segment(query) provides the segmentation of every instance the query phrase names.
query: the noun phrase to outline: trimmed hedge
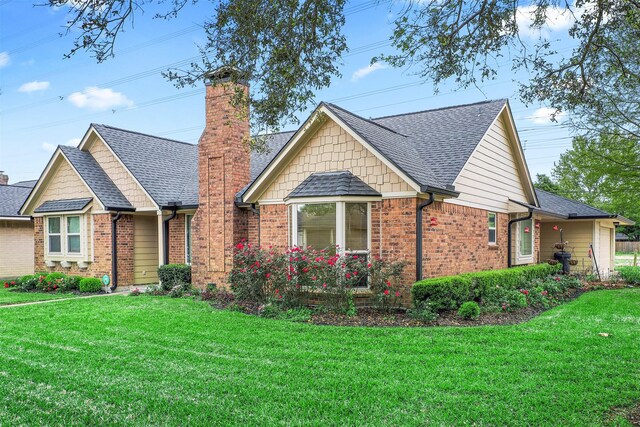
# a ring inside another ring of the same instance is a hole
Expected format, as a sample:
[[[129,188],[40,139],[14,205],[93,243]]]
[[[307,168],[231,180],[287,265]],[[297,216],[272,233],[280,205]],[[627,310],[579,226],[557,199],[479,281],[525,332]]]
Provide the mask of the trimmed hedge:
[[[102,290],[102,281],[98,278],[85,278],[80,280],[79,285],[79,290],[82,292],[89,293],[89,292],[93,293],[98,292]]]
[[[479,301],[493,289],[497,287],[508,289],[518,289],[530,281],[558,273],[561,269],[561,265],[538,264],[538,265],[516,267],[498,270],[483,271],[452,276],[426,279],[414,284],[412,288],[412,298],[415,306],[419,306],[425,302],[430,302],[437,311],[458,309],[463,303],[472,300]]]
[[[162,288],[167,291],[171,290],[176,285],[191,284],[191,266],[187,264],[167,264],[159,267],[158,272],[159,279],[161,283]]]

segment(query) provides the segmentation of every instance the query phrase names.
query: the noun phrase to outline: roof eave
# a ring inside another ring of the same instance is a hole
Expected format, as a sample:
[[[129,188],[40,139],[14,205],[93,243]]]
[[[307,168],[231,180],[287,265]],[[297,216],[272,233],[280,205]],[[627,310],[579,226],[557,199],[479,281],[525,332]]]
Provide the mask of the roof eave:
[[[424,193],[432,193],[442,195],[449,196],[457,198],[460,194],[461,193],[452,189],[444,189],[435,187],[428,185],[424,185],[420,187],[420,191]]]

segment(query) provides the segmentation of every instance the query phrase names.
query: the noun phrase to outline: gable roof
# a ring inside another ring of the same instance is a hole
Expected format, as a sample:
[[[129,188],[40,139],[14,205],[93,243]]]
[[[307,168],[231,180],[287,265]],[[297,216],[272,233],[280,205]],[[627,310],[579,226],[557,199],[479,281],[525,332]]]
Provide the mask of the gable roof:
[[[574,200],[569,199],[552,193],[536,188],[536,192],[540,203],[540,209],[544,212],[570,219],[591,219],[604,218],[618,219],[626,223],[633,224],[633,222],[625,218]]]
[[[12,185],[0,185],[0,217],[13,218],[17,219],[25,216],[20,215],[19,212],[21,207],[31,192],[31,187],[25,186],[19,186],[14,184]]]
[[[135,210],[131,204],[104,171],[90,153],[82,151],[76,148],[67,146],[59,146],[60,150],[76,171],[107,210]]]
[[[339,171],[337,172],[329,172],[313,173],[295,188],[287,197],[287,199],[292,198],[316,197],[327,196],[368,196],[379,197],[382,195],[360,179],[348,171]]]
[[[184,205],[197,205],[198,197],[198,182],[197,178],[198,158],[198,152],[197,145],[165,138],[159,137],[99,124],[91,124],[93,128],[140,184],[158,206],[163,207],[168,206],[173,202],[180,202]]]

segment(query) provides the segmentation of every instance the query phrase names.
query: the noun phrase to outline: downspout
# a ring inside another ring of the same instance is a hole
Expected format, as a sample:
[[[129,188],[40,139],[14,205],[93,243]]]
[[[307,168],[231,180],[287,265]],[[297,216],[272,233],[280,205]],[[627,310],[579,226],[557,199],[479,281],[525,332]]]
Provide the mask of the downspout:
[[[422,280],[422,272],[423,264],[422,266],[423,248],[422,242],[423,234],[423,209],[430,205],[434,202],[434,193],[430,192],[427,200],[418,206],[416,214],[416,281]]]
[[[121,218],[122,214],[119,210],[116,214],[112,219],[112,281],[112,285],[109,289],[113,292],[117,287],[118,278],[117,261],[117,221]]]
[[[257,215],[257,246],[260,246],[260,210],[256,208],[256,206],[255,204],[251,204],[251,209],[254,215]]]
[[[164,265],[169,264],[169,222],[177,216],[177,209],[173,208],[171,214],[168,218],[164,219],[163,239],[164,249]]]
[[[515,223],[525,221],[531,219],[533,214],[533,209],[529,208],[528,212],[529,212],[528,216],[511,220],[508,223],[508,268],[512,267],[512,225]]]

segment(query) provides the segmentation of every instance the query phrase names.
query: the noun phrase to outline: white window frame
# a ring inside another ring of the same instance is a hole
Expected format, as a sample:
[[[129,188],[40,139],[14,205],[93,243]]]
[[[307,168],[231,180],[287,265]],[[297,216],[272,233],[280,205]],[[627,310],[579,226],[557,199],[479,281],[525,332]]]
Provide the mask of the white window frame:
[[[534,259],[535,243],[535,231],[534,222],[533,218],[529,220],[517,222],[516,249],[516,264],[522,264],[533,263]],[[530,228],[531,238],[531,255],[523,255],[521,252],[521,235],[523,231],[525,226],[524,224],[529,221],[531,222]]]
[[[63,220],[62,216],[54,215],[56,216],[50,216],[46,217],[46,227],[45,225],[46,236],[45,241],[47,246],[46,251],[47,255],[60,256],[64,254],[64,249],[65,243],[64,245],[63,230]],[[50,236],[59,236],[60,240],[60,252],[50,252]],[[52,233],[48,230],[50,229],[49,224],[50,219],[57,218],[59,221],[59,233]]]
[[[82,250],[82,219],[83,219],[82,215],[66,215],[64,220],[65,224],[65,252],[69,254],[69,256],[81,256],[83,251]],[[78,236],[80,245],[79,246],[79,252],[73,252],[69,251],[69,236]],[[69,232],[68,227],[68,222],[69,218],[72,218],[77,216],[79,224],[79,229],[77,233],[73,233]]]
[[[63,215],[57,214],[44,216],[45,224],[45,242],[46,246],[45,251],[47,260],[60,261],[68,259],[74,261],[80,261],[85,259],[86,253],[86,237],[85,226],[86,216],[81,212],[71,212]],[[80,235],[80,252],[68,252],[68,243],[67,218],[69,217],[79,217],[79,233],[73,233],[70,235]],[[50,252],[49,245],[49,235],[60,235],[61,245],[61,252]],[[60,218],[60,233],[49,233],[49,225],[48,227],[49,218]]]
[[[291,246],[299,246],[298,237],[297,208],[299,205],[316,204],[327,204],[331,203],[336,204],[336,234],[335,238],[338,251],[341,255],[348,254],[369,254],[371,249],[371,202],[362,200],[349,200],[339,201],[333,200],[308,202],[304,200],[301,200],[291,203],[288,212],[290,218],[289,239]],[[367,248],[364,250],[349,250],[346,246],[345,219],[345,203],[367,203]]]
[[[192,235],[193,232],[191,223],[195,214],[185,214],[185,264],[191,265],[192,261],[192,252],[190,257],[188,249],[192,249]],[[191,240],[191,244],[190,245],[189,240]],[[186,232],[190,231],[190,233]]]
[[[488,231],[493,230],[494,230],[494,240],[492,241],[489,236],[489,232],[488,234],[487,232],[488,242],[491,245],[496,245],[497,243],[497,229],[498,229],[497,225],[498,218],[497,213],[493,212],[488,212],[488,218],[487,216],[488,224],[487,222],[488,230]],[[490,227],[490,218],[493,214],[494,220],[494,227]]]

